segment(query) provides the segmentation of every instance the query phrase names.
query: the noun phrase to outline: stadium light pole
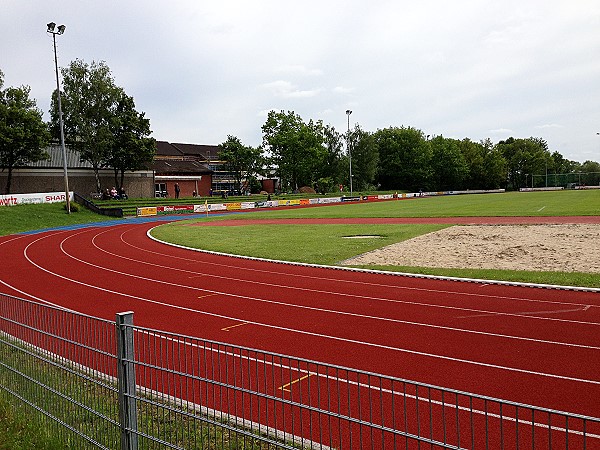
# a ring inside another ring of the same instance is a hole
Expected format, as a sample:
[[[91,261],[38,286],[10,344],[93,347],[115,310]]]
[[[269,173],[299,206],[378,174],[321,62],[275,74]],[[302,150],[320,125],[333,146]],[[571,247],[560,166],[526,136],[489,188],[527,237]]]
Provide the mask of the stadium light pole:
[[[51,34],[53,38],[53,42],[55,66],[57,91],[57,96],[59,117],[60,137],[60,142],[62,150],[63,159],[64,181],[67,213],[71,214],[70,205],[70,197],[68,180],[67,159],[64,135],[64,127],[62,110],[58,67],[57,60],[56,37],[58,35],[62,35],[66,29],[65,25],[60,25],[56,28],[56,23],[51,22],[47,24],[47,33]]]
[[[347,143],[347,147],[349,160],[349,165],[350,187],[350,191],[352,197],[353,195],[353,190],[352,169],[351,151],[350,144],[350,116],[353,112],[350,110],[346,110],[346,112],[348,120]]]

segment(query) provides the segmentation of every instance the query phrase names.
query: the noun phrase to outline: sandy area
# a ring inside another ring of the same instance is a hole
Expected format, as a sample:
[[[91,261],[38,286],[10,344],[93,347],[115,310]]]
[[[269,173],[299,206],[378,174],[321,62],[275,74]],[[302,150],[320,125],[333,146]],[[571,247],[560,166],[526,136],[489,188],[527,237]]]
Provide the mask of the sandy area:
[[[359,265],[392,265],[455,268],[477,268],[519,270],[600,273],[600,224],[566,224],[564,225],[485,225],[455,226],[382,248],[345,261],[344,264]]]

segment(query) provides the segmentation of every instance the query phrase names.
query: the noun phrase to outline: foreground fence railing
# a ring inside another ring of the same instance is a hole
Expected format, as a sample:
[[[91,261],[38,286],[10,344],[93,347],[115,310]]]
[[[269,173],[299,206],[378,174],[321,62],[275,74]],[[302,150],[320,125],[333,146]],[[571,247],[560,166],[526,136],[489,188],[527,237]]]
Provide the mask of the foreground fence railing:
[[[0,294],[0,398],[34,409],[56,437],[60,436],[68,448],[95,448],[118,449],[154,448],[319,449],[471,448],[600,449],[600,419],[581,416],[524,405],[263,351],[193,338],[135,326],[132,313],[117,314],[116,323]]]

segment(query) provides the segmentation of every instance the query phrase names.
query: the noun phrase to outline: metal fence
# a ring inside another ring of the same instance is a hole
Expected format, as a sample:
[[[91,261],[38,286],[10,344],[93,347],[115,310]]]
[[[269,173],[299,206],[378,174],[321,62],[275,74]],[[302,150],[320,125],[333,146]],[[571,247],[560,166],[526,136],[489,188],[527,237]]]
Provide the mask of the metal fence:
[[[118,314],[115,321],[104,320],[0,294],[0,399],[38,413],[32,416],[46,425],[39,430],[59,437],[67,448],[145,449],[166,448],[204,449],[228,448],[243,449],[397,449],[439,448],[502,449],[524,448],[539,449],[600,449],[600,419],[558,412],[297,358],[134,326],[132,313]]]

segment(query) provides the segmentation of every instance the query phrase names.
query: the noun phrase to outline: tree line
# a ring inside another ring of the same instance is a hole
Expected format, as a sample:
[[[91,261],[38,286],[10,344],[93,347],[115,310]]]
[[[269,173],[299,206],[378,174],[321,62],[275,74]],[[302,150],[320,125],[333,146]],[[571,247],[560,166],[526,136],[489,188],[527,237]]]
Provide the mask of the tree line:
[[[99,170],[108,168],[114,171],[115,187],[122,188],[125,172],[146,169],[153,160],[157,143],[151,136],[150,121],[145,117],[145,113],[136,111],[134,98],[126,94],[124,89],[116,84],[108,66],[103,62],[89,64],[78,59],[61,69],[63,81],[61,96],[65,142],[72,149],[78,151],[81,161],[90,162],[95,175],[97,192],[101,192]],[[50,121],[44,122],[35,100],[30,98],[30,86],[4,88],[4,74],[0,70],[0,170],[7,172],[7,181],[3,191],[8,195],[11,191],[12,172],[14,168],[49,158],[49,154],[45,150],[52,141],[57,141],[60,135],[58,103],[58,91],[54,91],[51,98]]]
[[[556,174],[579,174],[578,182],[597,185],[600,181],[600,164],[593,161],[578,162],[566,160],[559,152],[550,152],[547,142],[539,138],[510,138],[494,144],[490,139],[476,142],[467,138],[460,140],[437,136],[430,138],[422,130],[404,126],[387,128],[368,133],[358,125],[343,133],[319,120],[305,120],[294,111],[270,111],[262,128],[262,143],[259,147],[245,146],[237,136],[230,135],[219,145],[221,158],[234,179],[237,191],[243,188],[259,189],[258,176],[276,176],[280,181],[280,188],[285,191],[295,191],[307,185],[319,192],[332,192],[350,186],[350,166],[353,190],[392,190],[427,191],[500,188],[517,189],[528,186],[539,186],[550,181],[557,182]],[[148,168],[154,157],[157,142],[151,137],[150,122],[143,112],[136,111],[134,99],[116,84],[108,66],[103,62],[89,64],[78,59],[61,69],[63,80],[61,98],[66,143],[94,168],[97,191],[101,191],[99,169],[108,168],[114,170],[115,186],[121,188],[125,172]],[[9,194],[13,168],[49,158],[45,150],[51,141],[59,138],[58,92],[52,92],[50,121],[45,123],[28,86],[4,88],[4,75],[0,70],[0,169],[8,174],[4,192]],[[563,185],[567,178],[557,179]]]
[[[565,175],[579,174],[578,181],[595,186],[600,183],[600,163],[592,161],[581,163],[565,159],[559,152],[551,152],[546,141],[540,138],[508,138],[495,144],[489,139],[476,142],[466,138],[461,140],[437,136],[430,138],[421,130],[411,127],[391,127],[371,132],[363,130],[358,124],[344,133],[337,132],[334,127],[312,120],[305,121],[293,111],[270,111],[262,129],[263,137],[262,146],[255,148],[244,146],[238,138],[230,135],[220,146],[222,159],[229,161],[245,160],[244,164],[231,164],[228,169],[237,173],[236,181],[241,189],[241,180],[245,178],[251,180],[257,175],[275,174],[279,178],[281,190],[293,192],[306,185],[320,192],[332,192],[343,186],[347,191],[351,174],[353,190],[384,190],[433,191],[479,189],[514,189],[543,186],[549,180],[565,184],[567,180],[576,180]]]

